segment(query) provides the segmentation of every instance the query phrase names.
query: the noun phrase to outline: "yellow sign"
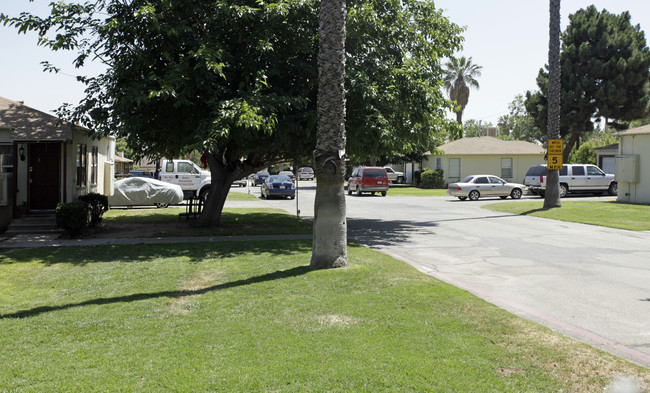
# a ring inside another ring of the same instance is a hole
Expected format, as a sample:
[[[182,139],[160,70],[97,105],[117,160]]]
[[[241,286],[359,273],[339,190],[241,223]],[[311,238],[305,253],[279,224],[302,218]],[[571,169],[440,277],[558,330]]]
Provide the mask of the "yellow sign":
[[[548,164],[547,166],[549,170],[558,170],[562,169],[563,161],[563,139],[548,139]]]

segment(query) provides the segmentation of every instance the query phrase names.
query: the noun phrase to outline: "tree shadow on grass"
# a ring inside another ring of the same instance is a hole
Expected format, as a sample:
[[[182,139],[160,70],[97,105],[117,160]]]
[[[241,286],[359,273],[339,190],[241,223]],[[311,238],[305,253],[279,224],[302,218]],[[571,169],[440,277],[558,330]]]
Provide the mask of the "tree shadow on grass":
[[[288,256],[311,251],[311,239],[307,240],[278,240],[217,242],[142,244],[121,244],[90,246],[46,247],[15,251],[7,255],[0,255],[0,264],[11,264],[37,261],[43,265],[70,264],[82,266],[93,263],[110,263],[117,262],[132,263],[145,262],[160,258],[179,258],[188,259],[192,262],[199,262],[209,259],[217,259],[234,258],[246,254],[267,254]]]
[[[17,319],[37,316],[41,314],[57,311],[93,305],[103,305],[121,303],[126,303],[159,298],[179,298],[187,296],[200,295],[208,293],[237,287],[304,275],[314,270],[309,266],[300,266],[285,270],[280,270],[270,273],[254,277],[216,285],[204,288],[192,290],[165,291],[150,293],[139,293],[128,295],[87,300],[82,302],[65,304],[56,306],[43,306],[11,313],[0,315],[0,319]]]

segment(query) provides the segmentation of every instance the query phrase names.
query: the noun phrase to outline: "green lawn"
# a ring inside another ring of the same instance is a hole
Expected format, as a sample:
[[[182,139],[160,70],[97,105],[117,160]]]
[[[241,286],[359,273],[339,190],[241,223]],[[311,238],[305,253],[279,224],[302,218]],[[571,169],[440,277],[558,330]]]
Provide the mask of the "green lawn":
[[[533,202],[507,202],[483,205],[483,208],[496,211],[524,215],[530,215],[538,217],[603,226],[636,231],[650,230],[650,205],[637,205],[612,202],[588,201],[561,201],[562,208],[543,209],[543,200]]]
[[[179,219],[179,213],[184,212],[184,208],[168,208],[164,209],[150,208],[143,209],[112,209],[105,213],[99,229],[101,232],[102,226],[118,229],[122,227],[139,225],[144,226],[156,225],[164,228],[164,232],[155,235],[160,236],[209,236],[232,235],[281,234],[312,234],[312,225],[310,221],[302,220],[282,209],[262,208],[227,208],[223,209],[221,220],[221,226],[217,228],[199,228],[195,226],[195,219]]]
[[[424,197],[437,196],[447,196],[447,189],[422,189],[414,187],[391,187],[388,192],[388,195],[395,196],[420,196]]]
[[[227,200],[232,201],[247,201],[245,200],[255,201],[259,199],[254,195],[246,193],[240,192],[234,191],[236,192],[230,191],[227,197]]]
[[[0,392],[10,392],[376,392],[598,392],[617,374],[633,375],[650,384],[650,372],[517,317],[456,288],[436,280],[386,255],[355,245],[349,245],[350,268],[314,271],[309,269],[310,241],[281,242],[242,242],[46,248],[16,251],[0,257]]]

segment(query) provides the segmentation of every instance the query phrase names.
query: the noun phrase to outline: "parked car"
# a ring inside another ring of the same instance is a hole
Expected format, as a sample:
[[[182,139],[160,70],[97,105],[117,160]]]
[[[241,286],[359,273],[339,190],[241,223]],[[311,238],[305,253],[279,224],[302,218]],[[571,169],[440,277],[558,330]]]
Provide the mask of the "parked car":
[[[155,171],[132,170],[131,170],[130,169],[129,175],[132,177],[142,177],[155,178],[154,173],[155,175]]]
[[[560,196],[563,197],[570,193],[590,193],[596,195],[600,195],[605,192],[613,196],[617,195],[617,183],[613,174],[607,174],[595,165],[585,164],[565,164],[559,172],[560,190]],[[524,183],[528,188],[530,192],[543,197],[545,194],[547,171],[547,165],[537,165],[530,167],[525,176]]]
[[[496,176],[490,175],[471,175],[459,182],[455,183],[449,184],[447,193],[451,196],[457,197],[461,200],[469,199],[475,201],[482,197],[499,197],[505,200],[508,196],[518,200],[526,189],[524,185],[516,183],[510,183]]]
[[[275,196],[280,197],[287,197],[290,199],[295,199],[295,185],[291,178],[287,176],[283,175],[271,175],[262,183],[261,188],[261,196],[268,199]]]
[[[263,184],[264,182],[270,175],[268,171],[258,171],[254,176],[253,181],[253,185],[257,186]]]
[[[243,179],[236,180],[230,185],[232,186],[245,187],[247,184],[247,178],[241,178]]]
[[[298,180],[313,180],[314,178],[314,172],[312,168],[310,167],[301,167],[303,168],[299,168],[297,172],[297,176]]]
[[[114,194],[108,197],[109,206],[139,206],[154,205],[158,207],[166,207],[172,204],[177,204],[183,201],[183,191],[181,186],[150,178],[144,177],[129,177],[114,182]]]
[[[296,179],[296,177],[293,172],[289,171],[281,171],[277,174],[280,175],[282,175],[290,177],[294,182]]]
[[[361,196],[363,192],[368,192],[374,195],[376,192],[380,192],[382,196],[386,196],[389,186],[388,176],[385,168],[379,167],[360,167],[355,169],[354,169],[348,181],[348,195],[351,195],[354,191],[359,196]]]
[[[391,167],[385,166],[384,169],[386,170],[389,181],[393,183],[403,184],[405,181],[405,177],[403,172],[394,171]]]

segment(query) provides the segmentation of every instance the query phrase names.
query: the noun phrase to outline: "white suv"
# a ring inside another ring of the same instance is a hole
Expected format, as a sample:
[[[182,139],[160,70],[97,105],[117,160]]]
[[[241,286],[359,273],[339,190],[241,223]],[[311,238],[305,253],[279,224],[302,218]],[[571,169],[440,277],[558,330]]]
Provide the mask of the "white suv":
[[[601,169],[594,165],[586,164],[565,164],[560,171],[560,196],[563,197],[568,193],[583,193],[588,192],[598,196],[607,191],[612,196],[617,195],[617,184],[614,175],[605,173]],[[537,195],[544,196],[546,184],[547,169],[547,165],[537,165],[530,168],[525,176],[524,183],[530,192]]]
[[[395,171],[390,167],[387,166],[383,168],[386,169],[389,181],[393,183],[403,184],[405,181],[405,177],[403,172],[399,172]]]

